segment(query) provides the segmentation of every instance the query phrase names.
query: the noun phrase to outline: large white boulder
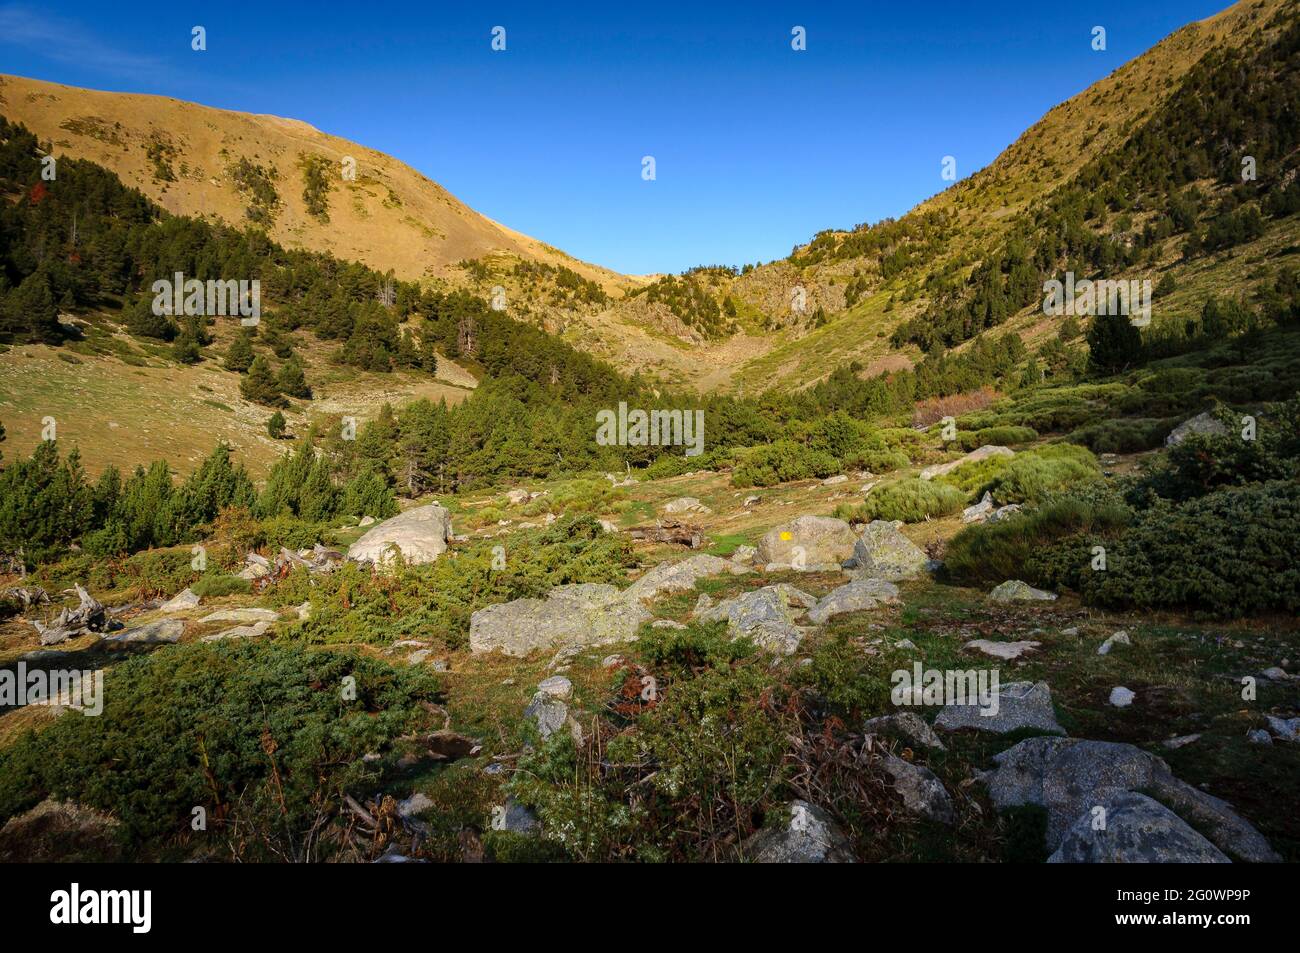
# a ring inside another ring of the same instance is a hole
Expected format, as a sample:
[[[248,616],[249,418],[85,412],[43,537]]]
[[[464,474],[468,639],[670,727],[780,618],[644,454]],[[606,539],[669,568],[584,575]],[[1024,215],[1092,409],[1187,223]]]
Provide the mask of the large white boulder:
[[[452,535],[450,516],[448,510],[436,503],[410,509],[375,526],[349,547],[347,554],[348,559],[381,565],[392,560],[397,551],[409,563],[417,564],[435,561],[447,548]]]

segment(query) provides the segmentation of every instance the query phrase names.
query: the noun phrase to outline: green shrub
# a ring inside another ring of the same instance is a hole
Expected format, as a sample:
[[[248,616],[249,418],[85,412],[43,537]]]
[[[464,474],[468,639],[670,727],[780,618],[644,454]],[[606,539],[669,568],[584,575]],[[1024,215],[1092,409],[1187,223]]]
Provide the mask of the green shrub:
[[[1069,435],[1069,440],[1086,446],[1095,453],[1134,453],[1157,448],[1163,444],[1164,439],[1178,420],[1168,418],[1119,418],[1103,421],[1076,430]]]
[[[854,522],[869,522],[876,519],[899,520],[910,523],[948,515],[962,508],[966,501],[966,495],[960,490],[948,484],[916,478],[909,478],[875,488],[862,503],[839,506],[834,513],[837,517]]]
[[[1100,477],[1100,467],[1094,455],[1086,448],[1070,444],[1059,443],[1027,450],[1013,457],[992,456],[963,465],[937,478],[935,482],[953,486],[977,499],[989,491],[998,504],[1035,502],[1045,499],[1048,494],[1061,491],[1073,486],[1094,481]]]
[[[1132,513],[1114,492],[1099,490],[1097,492],[1063,497],[992,523],[972,525],[963,529],[949,543],[943,557],[945,572],[957,581],[973,584],[1000,583],[1008,579],[1035,576],[1030,581],[1042,585],[1063,583],[1059,574],[1032,573],[1031,561],[1045,548],[1065,540],[1081,540],[1091,547],[1115,538],[1132,519]]]
[[[814,450],[792,440],[784,439],[771,444],[758,447],[747,452],[743,459],[733,470],[731,481],[734,486],[740,488],[770,486],[782,483],[813,478],[822,478],[838,473],[840,466],[838,460],[827,452]]]
[[[134,848],[145,848],[188,831],[194,806],[205,806],[210,821],[230,828],[232,849],[240,859],[300,858],[313,825],[339,811],[344,794],[363,796],[380,771],[361,757],[369,752],[385,752],[406,732],[438,728],[437,719],[419,703],[436,700],[433,677],[420,668],[394,668],[371,658],[264,642],[185,643],[121,662],[107,671],[103,690],[104,710],[99,717],[68,716],[24,737],[0,755],[0,820],[10,817],[49,797],[72,800],[115,815]],[[342,687],[346,676],[355,679],[356,699],[346,701]]]
[[[1107,607],[1140,609],[1191,608],[1220,618],[1272,611],[1294,614],[1300,610],[1300,567],[1295,558],[1296,539],[1300,538],[1300,485],[1293,481],[1274,482],[1222,489],[1180,505],[1156,498],[1142,508],[1130,529],[1107,551],[1107,571],[1084,574],[1081,588],[1087,600]]]
[[[236,594],[247,594],[251,592],[251,581],[236,576],[226,575],[204,575],[190,587],[195,595],[205,598],[214,598]]]
[[[957,437],[958,444],[963,450],[970,451],[986,445],[1012,446],[1033,441],[1038,438],[1038,433],[1031,427],[1005,425],[985,428],[975,431],[959,431]]]

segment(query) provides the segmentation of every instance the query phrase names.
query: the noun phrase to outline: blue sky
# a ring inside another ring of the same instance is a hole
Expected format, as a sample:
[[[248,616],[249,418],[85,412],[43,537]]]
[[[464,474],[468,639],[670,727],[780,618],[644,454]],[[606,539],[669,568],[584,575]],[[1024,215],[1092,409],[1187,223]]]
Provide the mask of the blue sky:
[[[1089,2],[734,3],[504,4],[490,3],[64,3],[0,2],[0,71],[100,89],[163,94],[224,108],[292,117],[394,155],[429,176],[484,214],[578,256],[626,273],[677,271],[696,264],[739,264],[777,259],[818,231],[901,214],[942,187],[940,159],[953,154],[960,178],[985,165],[1049,108],[1098,80],[1181,25],[1222,10],[1228,0]],[[207,52],[190,50],[191,26],[207,28]],[[1107,51],[1091,50],[1092,26],[1107,28]],[[807,51],[791,50],[791,29],[806,27]],[[491,51],[491,29],[505,26],[507,50]],[[641,179],[641,158],[655,156],[657,180]]]

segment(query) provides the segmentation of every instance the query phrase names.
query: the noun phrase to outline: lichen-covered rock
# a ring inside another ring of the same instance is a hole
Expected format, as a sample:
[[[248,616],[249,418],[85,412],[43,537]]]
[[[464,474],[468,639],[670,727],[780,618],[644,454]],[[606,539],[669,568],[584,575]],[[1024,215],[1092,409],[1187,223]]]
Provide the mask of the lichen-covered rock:
[[[1192,417],[1175,427],[1165,439],[1166,446],[1175,446],[1180,444],[1192,435],[1205,435],[1220,436],[1228,433],[1228,427],[1207,411]]]
[[[697,579],[732,571],[733,564],[719,557],[700,553],[674,563],[665,562],[654,567],[629,587],[625,594],[630,599],[653,600],[662,593],[693,590]]]
[[[407,563],[420,564],[434,561],[447,550],[452,534],[450,513],[437,503],[410,509],[373,527],[347,549],[347,557],[352,560],[382,565],[391,561],[398,551]]]
[[[1139,790],[1159,799],[1226,854],[1251,862],[1274,862],[1280,859],[1260,833],[1248,822],[1235,813],[1230,805],[1175,777],[1161,758],[1128,744],[1065,738],[1030,737],[992,758],[997,768],[983,776],[993,803],[1000,810],[1029,803],[1047,809],[1046,850],[1055,852],[1070,826],[1110,796]]]
[[[1048,591],[1037,589],[1020,580],[1009,580],[994,588],[989,594],[988,599],[995,602],[1053,601],[1057,599],[1057,595]]]
[[[870,719],[863,724],[863,734],[883,734],[898,737],[914,747],[925,747],[946,750],[945,746],[929,724],[914,712],[906,711]]]
[[[200,598],[190,588],[186,588],[162,605],[158,610],[163,613],[174,613],[184,611],[196,607],[200,604]]]
[[[278,619],[278,613],[274,610],[252,607],[221,610],[209,614],[198,621],[203,624],[217,622],[238,622],[242,623],[273,622]]]
[[[1002,642],[983,639],[969,641],[963,645],[965,649],[978,651],[985,655],[1006,661],[1015,660],[1024,654],[1041,646],[1041,642],[1028,640],[1008,642]]]
[[[967,524],[983,522],[996,510],[990,492],[986,491],[980,501],[964,509],[962,516],[962,522]]]
[[[903,534],[896,523],[877,519],[864,527],[861,536],[857,537],[850,558],[843,564],[858,577],[874,577],[892,581],[915,578],[925,569],[928,561],[926,554]]]
[[[857,537],[846,521],[830,517],[803,515],[787,523],[775,527],[762,537],[757,548],[756,561],[767,565],[768,569],[793,567],[803,569],[823,564],[839,565],[852,554]]]
[[[184,623],[177,619],[165,619],[156,621],[122,632],[104,636],[102,641],[107,641],[128,644],[169,644],[179,642],[184,630]]]
[[[938,823],[951,824],[955,821],[955,812],[948,794],[942,783],[929,768],[909,762],[887,752],[884,756],[883,767],[893,781],[895,790],[903,800],[904,806],[909,812]]]
[[[1011,457],[1015,455],[1015,451],[1003,446],[985,445],[964,455],[958,459],[947,463],[934,465],[924,468],[920,473],[920,479],[929,481],[935,477],[943,475],[965,464],[979,461],[994,456],[1002,456]]]
[[[826,811],[801,799],[791,802],[789,819],[778,826],[764,827],[743,843],[740,851],[742,859],[757,863],[850,863],[855,862],[847,837]]]
[[[1060,734],[1065,734],[1055,717],[1049,686],[1044,682],[1035,683],[1024,681],[1000,684],[996,693],[995,703],[983,708],[979,703],[945,705],[936,717],[935,727],[950,731],[968,728],[1002,734],[1023,729],[1032,729]]]
[[[820,625],[837,615],[876,608],[880,604],[898,601],[898,588],[886,580],[871,578],[854,580],[837,588],[817,602],[808,613],[808,620],[815,624]]]
[[[536,649],[546,649],[561,645],[591,646],[634,640],[640,626],[651,619],[651,613],[637,599],[628,599],[615,586],[596,584],[578,584],[555,588],[543,599],[527,598],[490,606],[472,613],[470,624],[470,648],[475,654],[499,649],[506,655],[521,657]]]
[[[690,497],[680,497],[669,501],[660,509],[666,514],[696,513],[703,514],[711,513],[711,509],[696,498]]]
[[[732,638],[747,637],[760,647],[779,654],[793,654],[805,633],[795,622],[800,610],[816,605],[817,599],[789,585],[776,585],[754,590],[723,601],[699,614],[700,621],[726,620]]]
[[[1121,792],[1107,798],[1080,817],[1066,832],[1055,852],[1048,857],[1047,863],[1230,863],[1230,859],[1169,809],[1141,793]]]

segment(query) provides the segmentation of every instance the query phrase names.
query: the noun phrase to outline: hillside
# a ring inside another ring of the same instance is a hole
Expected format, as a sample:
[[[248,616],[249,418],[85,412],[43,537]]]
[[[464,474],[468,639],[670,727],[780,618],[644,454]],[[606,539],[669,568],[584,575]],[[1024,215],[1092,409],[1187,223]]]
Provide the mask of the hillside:
[[[362,262],[406,280],[427,278],[461,282],[461,260],[495,256],[568,268],[614,293],[629,280],[609,270],[581,261],[474,211],[433,181],[391,156],[323,132],[300,120],[216,109],[167,97],[89,90],[10,75],[0,75],[0,111],[52,144],[54,154],[70,153],[105,166],[172,213],[206,216],[237,226],[256,221],[278,242]],[[344,179],[343,164],[347,156],[355,160],[355,179]]]

